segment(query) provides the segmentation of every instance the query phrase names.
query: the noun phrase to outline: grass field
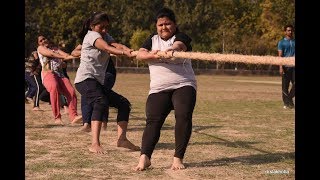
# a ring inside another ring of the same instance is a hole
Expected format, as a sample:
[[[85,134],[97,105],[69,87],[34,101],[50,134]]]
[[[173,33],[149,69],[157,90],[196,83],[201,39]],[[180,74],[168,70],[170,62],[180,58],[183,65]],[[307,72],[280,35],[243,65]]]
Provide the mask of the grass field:
[[[193,117],[193,130],[189,145],[186,152],[184,162],[187,168],[179,171],[169,170],[173,158],[174,148],[174,111],[170,113],[162,129],[161,136],[152,157],[150,168],[145,171],[137,172],[131,169],[137,165],[140,153],[121,148],[115,147],[114,142],[117,136],[116,125],[116,110],[111,108],[107,132],[102,130],[101,141],[107,153],[102,155],[96,155],[89,152],[87,147],[91,144],[91,134],[78,131],[81,126],[54,126],[50,106],[46,103],[41,103],[42,112],[32,110],[31,104],[26,104],[25,134],[25,179],[48,179],[52,180],[69,179],[83,180],[92,179],[218,179],[295,179],[295,110],[282,109],[281,90],[281,77],[249,76],[197,75],[198,84],[197,99]],[[128,136],[131,141],[140,146],[142,134],[145,124],[145,103],[149,88],[149,74],[122,74],[118,74],[114,90],[128,98],[132,104],[132,110],[129,122]],[[80,97],[78,93],[78,111],[80,112]],[[62,115],[63,121],[68,122],[67,115]],[[71,81],[74,79],[74,73],[70,72]]]

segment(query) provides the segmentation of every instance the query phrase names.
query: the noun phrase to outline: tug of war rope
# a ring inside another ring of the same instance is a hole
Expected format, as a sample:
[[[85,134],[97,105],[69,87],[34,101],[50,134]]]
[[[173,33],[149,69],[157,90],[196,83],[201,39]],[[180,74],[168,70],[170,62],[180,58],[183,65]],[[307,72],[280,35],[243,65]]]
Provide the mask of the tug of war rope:
[[[236,63],[255,64],[276,65],[286,65],[295,66],[295,57],[288,57],[268,56],[270,55],[264,56],[252,55],[230,54],[211,53],[195,52],[185,52],[173,51],[169,51],[166,53],[163,51],[158,51],[157,53],[160,57],[169,58],[184,58],[196,60],[203,60],[212,61],[223,62]],[[137,55],[138,51],[133,51],[132,54]]]

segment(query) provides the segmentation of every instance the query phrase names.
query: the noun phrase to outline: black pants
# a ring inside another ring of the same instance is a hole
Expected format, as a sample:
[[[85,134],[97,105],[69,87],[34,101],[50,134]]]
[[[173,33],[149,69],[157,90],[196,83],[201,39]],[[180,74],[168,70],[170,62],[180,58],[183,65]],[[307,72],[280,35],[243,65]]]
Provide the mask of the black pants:
[[[41,76],[39,75],[33,75],[32,77],[34,82],[37,86],[37,90],[34,97],[34,107],[39,107],[39,102],[42,96],[43,96],[42,93],[45,89],[45,88],[42,83]]]
[[[113,107],[117,109],[118,111],[117,118],[117,122],[123,121],[127,121],[128,122],[131,109],[131,104],[128,100],[128,99],[121,95],[117,93],[112,90],[108,90],[110,91],[106,94],[109,105],[105,110],[106,112],[106,116],[104,119],[104,121],[108,121],[109,109],[109,107]],[[81,96],[81,108],[83,120],[83,124],[86,123],[91,124],[92,108],[93,107],[86,103],[86,99],[85,96]]]
[[[25,72],[25,82],[27,83],[28,89],[25,95],[25,96],[29,98],[33,98],[35,95],[37,91],[38,87],[33,76],[30,72]]]
[[[105,93],[103,85],[100,84],[97,80],[93,79],[87,79],[83,81],[75,84],[77,91],[82,95],[80,96],[84,96],[85,100],[84,102],[88,103],[87,104],[92,110],[91,120],[95,120],[102,121],[106,118],[106,109],[107,109],[109,105],[107,97]]]
[[[30,89],[29,90],[34,93],[32,97],[34,98],[34,103],[33,107],[39,107],[39,101],[41,100],[47,102],[51,101],[50,100],[50,95],[45,88],[42,83],[41,76],[42,75],[30,75],[30,72],[28,76],[27,82],[30,86],[29,85]],[[28,94],[25,96],[30,97]],[[30,92],[29,94],[31,95]]]
[[[175,152],[174,157],[183,158],[191,135],[192,129],[192,116],[194,108],[196,101],[196,91],[193,87],[189,86],[185,86],[178,89],[162,92],[151,94],[148,96],[146,104],[146,116],[147,116],[145,129],[143,133],[141,150],[141,154],[147,155],[150,159],[156,145],[160,137],[160,131],[166,118],[172,109],[174,110],[176,122],[175,127]]]
[[[294,106],[293,99],[295,96],[295,67],[284,67],[283,65],[282,83],[282,97],[284,105],[289,106]],[[289,89],[290,85],[290,83],[292,84],[291,89]]]
[[[107,95],[107,97],[109,101],[109,107],[113,107],[117,109],[118,110],[117,117],[117,122],[124,121],[129,121],[129,116],[131,109],[131,104],[128,99],[121,95],[117,93],[112,90],[110,90],[110,91]],[[107,117],[108,119],[109,110],[107,110]]]

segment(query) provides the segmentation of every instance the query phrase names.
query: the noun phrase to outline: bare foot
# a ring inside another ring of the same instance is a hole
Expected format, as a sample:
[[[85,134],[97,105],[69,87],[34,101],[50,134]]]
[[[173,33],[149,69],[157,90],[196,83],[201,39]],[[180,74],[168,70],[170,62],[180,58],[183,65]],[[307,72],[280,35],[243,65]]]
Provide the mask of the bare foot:
[[[106,131],[107,129],[107,122],[106,121],[102,121],[102,130]]]
[[[56,118],[58,119],[55,119],[54,123],[57,125],[64,125],[63,120],[62,122],[61,118]]]
[[[71,124],[81,123],[82,119],[82,116],[79,116],[79,115],[75,117],[71,122]]]
[[[87,132],[91,132],[91,125],[87,123],[83,123],[85,124],[81,127],[80,131]]]
[[[136,151],[139,151],[140,149],[140,147],[135,145],[127,139],[121,139],[123,140],[118,139],[117,143],[117,147],[121,147]]]
[[[44,110],[40,109],[40,107],[35,107],[31,110],[36,111],[42,111]]]
[[[171,167],[172,170],[178,170],[185,169],[185,166],[183,164],[183,160],[179,158],[175,157],[174,157],[172,166]]]
[[[89,147],[89,151],[95,153],[100,154],[104,154],[104,150],[103,149],[100,145],[96,144],[94,144]]]
[[[140,156],[139,163],[133,170],[138,171],[142,171],[149,167],[151,164],[149,157],[144,154],[143,154]]]

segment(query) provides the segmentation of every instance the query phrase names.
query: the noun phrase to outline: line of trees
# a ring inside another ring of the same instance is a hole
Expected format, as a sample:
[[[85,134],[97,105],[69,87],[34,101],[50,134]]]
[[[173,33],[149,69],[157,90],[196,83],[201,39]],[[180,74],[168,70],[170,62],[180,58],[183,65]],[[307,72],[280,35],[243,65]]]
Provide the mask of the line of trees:
[[[154,20],[155,12],[160,8],[164,6],[168,7],[174,10],[180,30],[188,34],[192,39],[193,51],[207,52],[212,53],[231,53],[257,55],[277,55],[277,43],[283,36],[283,26],[287,24],[291,24],[295,25],[295,0],[190,0],[186,1],[178,0],[146,0],[142,1],[126,0],[97,0],[93,1],[81,0],[25,0],[25,55],[28,56],[37,46],[36,39],[39,34],[45,35],[56,43],[63,44],[66,51],[71,52],[74,47],[81,41],[78,37],[78,33],[81,29],[83,21],[90,16],[91,13],[97,11],[105,11],[109,16],[111,22],[109,32],[116,40],[136,50],[140,47],[144,40],[150,33],[155,32]]]

